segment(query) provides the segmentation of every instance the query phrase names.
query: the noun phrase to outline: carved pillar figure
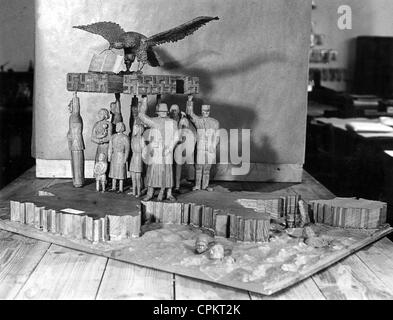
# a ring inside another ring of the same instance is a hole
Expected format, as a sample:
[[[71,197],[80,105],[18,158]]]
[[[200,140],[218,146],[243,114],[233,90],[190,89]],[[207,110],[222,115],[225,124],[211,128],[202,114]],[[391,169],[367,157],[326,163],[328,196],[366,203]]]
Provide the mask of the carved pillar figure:
[[[76,91],[73,98],[69,104],[68,107],[71,114],[70,118],[68,134],[67,133],[68,142],[68,146],[70,150],[71,154],[71,162],[73,183],[75,188],[82,188],[85,181],[85,157],[84,152],[85,148],[85,144],[83,140],[83,122],[82,118],[80,114],[80,102]]]

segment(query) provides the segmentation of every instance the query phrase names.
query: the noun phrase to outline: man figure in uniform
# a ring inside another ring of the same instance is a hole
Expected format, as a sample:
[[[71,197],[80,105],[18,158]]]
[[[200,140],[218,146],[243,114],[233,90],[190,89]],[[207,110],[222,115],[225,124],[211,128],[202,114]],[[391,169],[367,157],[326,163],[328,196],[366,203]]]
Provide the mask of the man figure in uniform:
[[[216,163],[216,150],[219,139],[219,122],[210,116],[210,105],[202,105],[202,118],[194,114],[193,107],[192,96],[190,96],[187,105],[187,113],[190,117],[197,130],[197,151],[196,174],[194,190],[200,190],[213,191],[210,187],[209,189],[210,173],[212,165]]]
[[[157,108],[157,118],[151,118],[146,115],[147,107],[147,97],[143,97],[139,118],[143,124],[152,129],[149,136],[153,138],[148,147],[152,149],[152,155],[151,162],[148,167],[146,181],[148,192],[144,200],[144,201],[148,201],[153,198],[155,189],[161,189],[157,201],[163,201],[165,196],[165,191],[167,191],[166,199],[170,201],[174,201],[176,200],[172,194],[172,189],[174,185],[173,168],[173,152],[175,145],[179,142],[177,123],[168,117],[168,106],[161,102]]]

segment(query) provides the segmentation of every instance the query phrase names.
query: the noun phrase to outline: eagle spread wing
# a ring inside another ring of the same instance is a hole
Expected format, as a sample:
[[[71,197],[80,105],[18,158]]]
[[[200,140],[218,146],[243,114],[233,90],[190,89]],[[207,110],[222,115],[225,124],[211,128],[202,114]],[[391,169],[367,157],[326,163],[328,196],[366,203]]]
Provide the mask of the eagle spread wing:
[[[193,34],[197,30],[206,24],[213,20],[219,20],[219,17],[207,17],[203,16],[194,19],[177,27],[164,32],[159,33],[145,40],[149,46],[153,46],[158,45],[169,42],[175,42],[183,39],[189,35]]]
[[[89,25],[81,26],[74,26],[73,28],[81,29],[82,30],[95,34],[102,36],[105,39],[110,43],[116,42],[125,32],[118,24],[111,22],[97,22],[99,23],[94,23]]]

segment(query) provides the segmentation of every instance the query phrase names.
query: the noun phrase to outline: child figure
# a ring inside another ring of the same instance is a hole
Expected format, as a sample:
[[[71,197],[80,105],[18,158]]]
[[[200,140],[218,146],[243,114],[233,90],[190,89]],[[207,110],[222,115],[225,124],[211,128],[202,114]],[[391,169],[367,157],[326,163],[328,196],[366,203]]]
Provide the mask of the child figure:
[[[142,160],[142,152],[145,145],[144,140],[142,136],[143,132],[143,125],[136,123],[134,126],[132,135],[131,144],[132,156],[129,171],[131,172],[132,184],[132,195],[136,196],[137,198],[141,196],[142,182],[143,163]]]
[[[97,134],[96,138],[98,139],[102,139],[106,137],[107,137],[108,133],[109,125],[107,124],[103,124],[101,128],[100,127],[98,131],[97,129],[96,135]]]
[[[105,154],[101,153],[99,155],[98,161],[95,165],[94,170],[94,176],[96,180],[96,188],[97,192],[100,192],[100,185],[102,188],[102,193],[104,193],[106,188],[106,173],[108,166],[107,161],[106,163],[106,158]]]

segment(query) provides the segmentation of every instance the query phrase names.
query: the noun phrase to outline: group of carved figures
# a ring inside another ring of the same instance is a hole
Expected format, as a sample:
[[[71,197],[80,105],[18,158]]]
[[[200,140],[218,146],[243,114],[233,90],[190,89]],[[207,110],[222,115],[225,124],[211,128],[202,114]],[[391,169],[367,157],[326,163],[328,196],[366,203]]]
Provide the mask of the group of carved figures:
[[[94,170],[97,191],[105,192],[107,184],[107,176],[112,179],[112,191],[124,192],[124,182],[127,178],[127,172],[131,173],[132,183],[132,195],[139,197],[146,193],[145,201],[151,200],[154,196],[155,190],[159,190],[157,201],[169,200],[174,202],[173,189],[179,192],[182,173],[183,162],[178,160],[174,155],[183,154],[184,146],[188,135],[192,132],[193,140],[192,150],[194,151],[196,143],[195,184],[193,190],[204,190],[211,191],[209,184],[211,168],[216,161],[216,150],[219,140],[219,122],[210,116],[210,105],[202,105],[202,116],[197,116],[193,109],[193,97],[189,96],[185,113],[181,112],[178,105],[172,105],[169,111],[166,103],[158,103],[156,107],[156,117],[147,117],[148,100],[146,96],[132,108],[130,126],[131,132],[130,137],[125,133],[126,129],[121,113],[120,94],[116,94],[116,101],[110,104],[110,113],[106,108],[98,111],[98,120],[93,127],[91,141],[97,145]],[[83,123],[80,113],[80,102],[76,92],[69,106],[71,114],[68,137],[71,159],[74,187],[82,187],[84,183],[84,158]]]

